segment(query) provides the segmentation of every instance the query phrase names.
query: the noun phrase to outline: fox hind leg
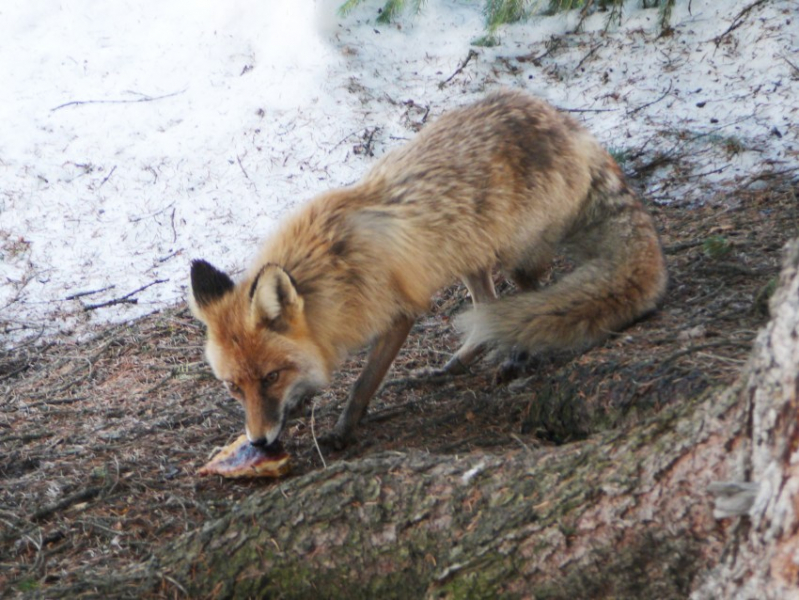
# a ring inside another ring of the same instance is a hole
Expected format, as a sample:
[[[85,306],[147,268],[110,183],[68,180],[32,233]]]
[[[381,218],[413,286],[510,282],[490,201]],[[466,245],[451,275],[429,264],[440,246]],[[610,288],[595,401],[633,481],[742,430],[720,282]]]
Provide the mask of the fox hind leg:
[[[485,347],[481,344],[473,344],[467,338],[461,347],[448,361],[443,367],[433,368],[428,367],[414,370],[413,375],[419,378],[431,378],[463,374],[469,372],[469,365],[482,355]],[[497,298],[490,269],[484,269],[462,277],[471,297],[473,305],[491,303]]]
[[[485,269],[463,277],[463,281],[469,291],[473,304],[482,303],[488,303],[494,301],[497,297],[493,282],[492,274],[490,269]]]
[[[509,271],[506,275],[514,282],[521,292],[529,292],[538,290],[541,278],[550,266],[552,259],[552,252],[546,248],[538,246],[530,249]],[[514,347],[498,367],[494,379],[497,384],[506,383],[521,376],[525,371],[531,361],[530,353],[520,347]]]
[[[462,278],[471,296],[473,305],[491,303],[497,298],[490,269],[485,269]],[[483,345],[473,343],[467,338],[461,347],[440,370],[445,374],[456,375],[468,372],[470,365],[483,354],[485,349]]]

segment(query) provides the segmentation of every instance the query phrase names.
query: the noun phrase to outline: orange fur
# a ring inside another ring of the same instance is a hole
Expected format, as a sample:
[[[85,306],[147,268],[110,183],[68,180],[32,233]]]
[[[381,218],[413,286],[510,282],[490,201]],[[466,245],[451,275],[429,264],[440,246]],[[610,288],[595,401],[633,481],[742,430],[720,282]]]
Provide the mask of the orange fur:
[[[467,332],[464,345],[445,369],[454,371],[475,359],[485,347],[522,348],[533,352],[580,347],[595,343],[655,308],[666,287],[666,271],[658,239],[649,215],[631,192],[614,160],[580,124],[543,102],[519,92],[502,91],[472,105],[449,112],[424,129],[412,142],[382,157],[358,184],[319,195],[286,219],[276,234],[266,241],[252,267],[237,284],[205,263],[192,274],[192,310],[208,327],[207,356],[215,372],[245,404],[250,440],[276,440],[290,407],[305,395],[325,385],[346,354],[372,341],[375,347],[334,433],[345,444],[416,316],[426,311],[432,294],[460,277],[468,284],[477,308],[460,320]],[[554,286],[494,301],[493,286],[486,275],[497,263],[525,289],[534,290],[539,275],[556,251],[566,251],[578,267]]]

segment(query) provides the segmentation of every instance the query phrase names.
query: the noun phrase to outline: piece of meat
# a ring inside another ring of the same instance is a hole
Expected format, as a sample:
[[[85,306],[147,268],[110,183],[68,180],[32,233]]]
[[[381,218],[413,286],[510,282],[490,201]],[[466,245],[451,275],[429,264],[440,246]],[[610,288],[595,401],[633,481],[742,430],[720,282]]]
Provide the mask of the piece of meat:
[[[271,446],[267,449],[251,445],[245,435],[241,435],[237,440],[225,447],[206,464],[197,471],[198,475],[217,474],[227,478],[256,477],[279,477],[285,475],[290,469],[290,457],[279,444]]]

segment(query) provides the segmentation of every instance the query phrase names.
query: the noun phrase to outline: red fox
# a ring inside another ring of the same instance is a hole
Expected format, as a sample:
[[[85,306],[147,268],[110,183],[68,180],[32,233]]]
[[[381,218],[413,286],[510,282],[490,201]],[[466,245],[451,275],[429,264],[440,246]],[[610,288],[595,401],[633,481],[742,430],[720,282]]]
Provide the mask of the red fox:
[[[341,448],[347,443],[417,317],[428,309],[432,294],[461,277],[471,296],[475,308],[461,318],[465,343],[443,368],[443,372],[461,372],[488,348],[535,353],[589,347],[656,308],[667,284],[665,262],[652,219],[626,183],[618,164],[580,124],[541,100],[508,89],[442,115],[406,145],[383,156],[357,185],[320,194],[289,217],[264,245],[248,272],[238,282],[203,260],[192,261],[190,305],[194,315],[207,326],[206,356],[215,374],[245,407],[247,436],[253,445],[275,444],[291,409],[303,398],[328,385],[333,372],[348,353],[371,342],[369,357],[327,442]],[[557,250],[569,256],[577,266],[553,285],[538,290],[537,281]],[[490,272],[496,264],[518,285],[521,293],[497,300]]]

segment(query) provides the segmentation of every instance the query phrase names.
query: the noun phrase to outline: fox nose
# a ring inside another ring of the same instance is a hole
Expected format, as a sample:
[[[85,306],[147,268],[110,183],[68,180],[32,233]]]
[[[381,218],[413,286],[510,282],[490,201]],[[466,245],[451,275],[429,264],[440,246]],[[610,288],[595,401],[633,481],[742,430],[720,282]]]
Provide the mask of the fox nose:
[[[262,448],[267,447],[274,443],[276,443],[280,433],[281,428],[280,426],[274,427],[265,431],[259,431],[255,434],[247,423],[245,423],[245,431],[250,444],[256,447]]]
[[[266,435],[256,436],[251,433],[249,426],[245,424],[245,430],[247,438],[252,446],[259,447],[264,447],[267,443]]]

